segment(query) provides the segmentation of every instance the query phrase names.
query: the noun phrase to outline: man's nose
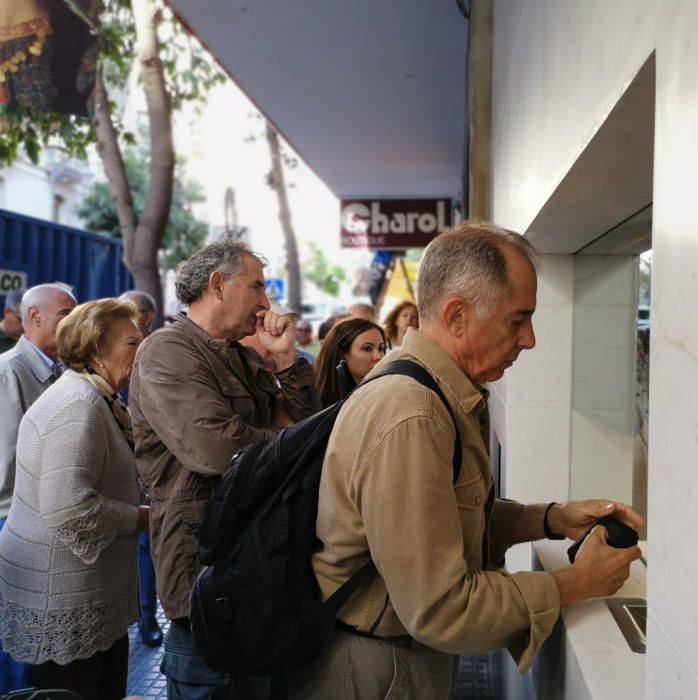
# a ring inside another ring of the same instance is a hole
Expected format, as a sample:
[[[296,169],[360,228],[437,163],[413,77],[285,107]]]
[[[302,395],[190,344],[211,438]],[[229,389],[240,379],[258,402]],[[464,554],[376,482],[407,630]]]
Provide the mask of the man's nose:
[[[530,319],[524,326],[520,341],[521,347],[525,349],[531,349],[535,347],[536,341],[533,325]]]
[[[262,299],[261,297],[260,305],[263,309],[268,310],[270,309],[270,303],[267,295],[265,291],[264,290],[261,294]]]

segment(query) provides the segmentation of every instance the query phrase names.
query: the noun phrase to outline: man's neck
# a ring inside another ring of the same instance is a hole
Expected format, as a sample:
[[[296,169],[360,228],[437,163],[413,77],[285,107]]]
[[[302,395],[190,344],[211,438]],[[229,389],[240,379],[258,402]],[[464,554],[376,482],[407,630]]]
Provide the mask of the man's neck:
[[[442,350],[446,352],[470,381],[474,383],[474,381],[469,375],[462,363],[462,359],[456,350],[454,339],[448,331],[440,324],[435,323],[433,324],[421,324],[419,330],[414,331],[428,338],[438,345]]]
[[[25,333],[25,336],[30,343],[38,350],[48,357],[55,363],[58,358],[57,348],[53,348],[47,349],[40,340],[32,337],[30,333]]]
[[[189,307],[187,313],[187,317],[207,334],[217,340],[230,342],[240,339],[236,337],[230,338],[227,334],[221,327],[217,319],[217,314],[212,313],[207,307],[200,305],[194,304]]]

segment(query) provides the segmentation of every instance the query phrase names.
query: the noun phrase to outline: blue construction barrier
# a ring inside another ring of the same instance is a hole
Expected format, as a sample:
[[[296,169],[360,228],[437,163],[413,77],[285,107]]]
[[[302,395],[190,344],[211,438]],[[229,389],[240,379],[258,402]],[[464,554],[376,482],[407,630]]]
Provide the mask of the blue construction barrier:
[[[104,297],[116,296],[133,287],[131,275],[122,263],[123,247],[121,240],[14,213],[0,209],[0,308],[7,292],[16,287],[28,288],[37,284],[49,282],[63,282],[72,286],[78,302]]]

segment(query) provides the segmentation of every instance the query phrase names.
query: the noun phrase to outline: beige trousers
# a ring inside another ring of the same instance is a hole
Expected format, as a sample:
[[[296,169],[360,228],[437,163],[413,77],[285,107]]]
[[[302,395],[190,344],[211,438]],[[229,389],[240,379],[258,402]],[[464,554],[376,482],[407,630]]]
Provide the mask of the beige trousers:
[[[404,646],[358,636],[335,629],[331,644],[312,665],[296,673],[290,682],[290,700],[447,700],[451,697],[457,670],[458,657],[440,652],[415,642],[408,648]]]

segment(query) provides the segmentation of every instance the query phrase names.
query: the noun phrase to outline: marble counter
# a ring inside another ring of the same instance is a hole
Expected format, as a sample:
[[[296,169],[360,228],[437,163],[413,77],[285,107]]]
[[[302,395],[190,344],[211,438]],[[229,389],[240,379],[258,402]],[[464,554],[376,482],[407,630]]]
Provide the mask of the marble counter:
[[[583,603],[563,608],[561,618],[553,634],[540,650],[533,669],[534,682],[539,700],[613,700],[640,699],[645,697],[645,655],[632,652],[603,599],[592,599]],[[569,566],[566,551],[572,541],[544,541],[533,543],[533,569],[552,571]],[[614,597],[646,598],[646,566],[639,560],[632,563],[629,578]]]

